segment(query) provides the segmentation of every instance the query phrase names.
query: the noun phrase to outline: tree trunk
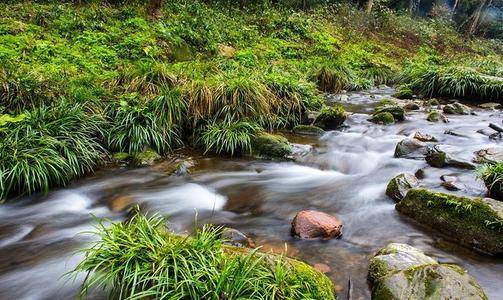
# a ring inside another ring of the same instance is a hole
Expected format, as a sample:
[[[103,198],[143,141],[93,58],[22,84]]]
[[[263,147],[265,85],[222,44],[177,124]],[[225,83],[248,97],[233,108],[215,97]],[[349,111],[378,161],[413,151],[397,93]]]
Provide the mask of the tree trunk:
[[[472,35],[477,31],[479,24],[482,12],[484,7],[487,2],[487,0],[481,0],[480,4],[479,5],[470,18],[471,20],[471,22],[469,26],[468,33],[470,35]]]
[[[372,9],[373,4],[373,0],[368,0],[367,3],[366,12],[370,13]]]

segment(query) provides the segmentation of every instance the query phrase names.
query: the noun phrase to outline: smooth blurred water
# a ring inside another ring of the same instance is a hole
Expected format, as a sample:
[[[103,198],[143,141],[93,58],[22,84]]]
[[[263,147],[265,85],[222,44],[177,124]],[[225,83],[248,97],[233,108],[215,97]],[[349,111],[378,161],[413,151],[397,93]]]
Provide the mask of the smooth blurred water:
[[[502,112],[475,109],[476,115],[462,116],[449,116],[450,123],[430,123],[425,120],[426,111],[408,112],[407,121],[390,126],[375,125],[367,121],[376,101],[392,92],[391,88],[364,93],[353,93],[343,104],[351,114],[346,123],[349,127],[327,133],[321,137],[301,137],[286,134],[292,142],[303,144],[296,162],[288,161],[282,162],[235,159],[194,157],[196,164],[189,177],[168,176],[154,168],[105,170],[46,196],[27,197],[15,203],[0,205],[0,299],[70,299],[75,298],[84,275],[74,278],[64,275],[75,267],[83,256],[75,251],[85,246],[95,237],[81,232],[92,230],[95,217],[106,217],[118,221],[126,218],[127,211],[111,211],[115,204],[125,199],[141,205],[142,211],[170,216],[169,226],[176,232],[192,231],[196,216],[199,223],[209,222],[231,226],[249,235],[266,250],[282,251],[287,244],[288,254],[313,264],[322,263],[329,265],[331,269],[329,276],[333,279],[341,298],[345,299],[349,277],[353,285],[353,299],[370,299],[370,293],[366,279],[368,259],[378,249],[391,242],[403,242],[418,247],[442,262],[456,263],[466,268],[481,284],[491,299],[503,299],[503,260],[480,255],[447,242],[434,232],[424,228],[395,211],[393,201],[384,195],[387,182],[401,172],[414,172],[423,168],[424,178],[420,181],[424,186],[445,191],[440,184],[440,175],[455,175],[465,188],[459,194],[484,195],[485,189],[474,172],[450,168],[438,169],[430,167],[422,160],[398,159],[393,157],[395,144],[418,131],[435,136],[455,156],[471,160],[474,151],[499,144],[476,130],[487,128],[489,122],[502,123]],[[326,241],[303,241],[290,237],[290,223],[296,213],[303,209],[314,209],[337,215],[343,220],[343,238]],[[106,298],[102,293],[97,292],[89,298],[97,299]],[[448,129],[464,135],[456,136],[443,133]]]

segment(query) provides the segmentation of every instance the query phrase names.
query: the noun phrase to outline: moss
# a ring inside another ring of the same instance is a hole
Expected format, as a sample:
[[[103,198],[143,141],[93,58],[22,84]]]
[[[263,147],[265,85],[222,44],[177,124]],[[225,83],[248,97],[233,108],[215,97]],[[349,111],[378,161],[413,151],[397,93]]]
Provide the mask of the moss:
[[[290,264],[292,265],[295,278],[295,283],[301,286],[305,286],[307,291],[308,289],[312,295],[311,299],[325,299],[329,300],[337,298],[335,294],[334,287],[331,280],[327,276],[305,263],[298,261],[294,260],[290,260]]]
[[[382,112],[378,113],[375,113],[370,120],[370,121],[374,123],[388,125],[388,124],[392,124],[396,121],[395,120],[393,116],[390,112]]]
[[[374,113],[374,115],[376,115],[380,113],[387,112],[391,114],[396,121],[401,121],[405,120],[405,113],[404,109],[397,105],[382,105],[377,107]]]
[[[470,114],[470,108],[466,106],[459,103],[452,103],[454,104],[449,104],[444,106],[443,108],[443,112],[447,114],[453,114],[466,115]]]
[[[316,126],[310,125],[297,125],[292,129],[293,133],[297,134],[306,135],[322,135],[325,131],[321,128]]]
[[[113,153],[113,159],[117,161],[124,161],[130,158],[130,154],[125,152],[115,152],[117,153]]]
[[[405,214],[415,219],[426,226],[431,227],[445,234],[449,238],[462,244],[471,247],[493,254],[503,254],[503,204],[495,200],[489,199],[462,197],[454,195],[436,192],[424,189],[411,189],[403,200],[396,205],[396,209]]]
[[[395,94],[393,94],[393,97],[400,99],[409,99],[413,98],[414,93],[413,92],[410,88],[403,87],[399,87]]]
[[[277,135],[264,132],[261,132],[254,137],[253,142],[253,153],[262,157],[281,158],[292,153],[292,148],[287,139],[281,135]]]
[[[426,120],[432,122],[436,122],[440,121],[441,117],[441,115],[438,111],[434,110],[428,113]]]
[[[428,106],[436,106],[440,105],[439,101],[435,98],[433,98],[428,100],[424,103]]]
[[[337,128],[342,125],[346,118],[346,112],[342,106],[337,105],[332,107],[326,106],[322,108],[314,123],[314,125],[319,127],[325,130],[332,130]]]
[[[133,160],[134,164],[142,166],[152,165],[157,160],[161,159],[161,155],[160,155],[155,151],[151,149],[147,149],[147,150],[133,154]]]

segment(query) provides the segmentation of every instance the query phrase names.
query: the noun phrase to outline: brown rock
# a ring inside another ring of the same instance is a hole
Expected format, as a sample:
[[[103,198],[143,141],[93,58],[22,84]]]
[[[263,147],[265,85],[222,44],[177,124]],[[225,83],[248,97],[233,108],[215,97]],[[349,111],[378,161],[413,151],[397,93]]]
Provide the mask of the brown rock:
[[[309,210],[305,210],[298,213],[293,220],[291,231],[292,235],[300,237],[302,239],[306,239],[319,238],[328,239],[340,236],[342,232],[342,223],[337,217],[321,212]]]
[[[414,138],[422,142],[436,142],[437,140],[436,138],[430,135],[421,133],[422,132],[417,132],[414,134]]]
[[[322,273],[329,273],[331,272],[331,268],[327,265],[323,263],[315,263],[313,267],[317,270]]]

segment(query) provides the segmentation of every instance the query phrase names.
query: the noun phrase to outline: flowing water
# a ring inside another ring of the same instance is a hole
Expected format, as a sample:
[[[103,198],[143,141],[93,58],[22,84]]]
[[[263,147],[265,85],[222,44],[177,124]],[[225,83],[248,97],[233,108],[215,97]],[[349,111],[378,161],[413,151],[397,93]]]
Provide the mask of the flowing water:
[[[464,188],[459,194],[484,195],[485,189],[474,172],[448,168],[438,169],[430,167],[423,160],[399,159],[393,157],[395,144],[418,131],[435,136],[441,144],[448,145],[449,152],[460,158],[471,159],[474,151],[499,144],[477,130],[486,129],[490,121],[501,124],[502,114],[498,111],[475,109],[476,115],[451,116],[448,124],[426,122],[424,110],[409,113],[405,122],[389,126],[376,125],[366,121],[377,100],[392,93],[392,89],[382,89],[363,93],[351,94],[341,102],[351,114],[346,122],[349,127],[327,133],[321,137],[288,136],[291,142],[301,144],[297,160],[286,162],[196,157],[190,176],[168,176],[159,168],[103,170],[91,177],[75,182],[67,188],[54,191],[48,195],[28,197],[14,203],[0,206],[0,299],[74,299],[84,275],[74,278],[63,275],[75,267],[83,255],[75,252],[93,239],[92,235],[79,233],[92,229],[96,217],[107,217],[116,221],[126,219],[126,210],[118,211],[124,202],[132,201],[140,204],[142,210],[169,216],[169,227],[176,232],[192,231],[196,215],[199,223],[208,222],[230,226],[247,234],[266,250],[281,251],[287,249],[288,255],[313,263],[324,263],[332,269],[328,274],[333,280],[341,299],[345,299],[350,278],[353,286],[353,299],[370,299],[370,291],[366,279],[368,259],[376,250],[391,242],[407,243],[417,247],[441,261],[461,265],[480,282],[490,299],[503,299],[503,260],[480,255],[447,242],[439,235],[400,215],[394,208],[394,202],[384,194],[387,181],[401,172],[415,172],[422,168],[424,175],[421,184],[430,188],[442,190],[440,175],[455,175]],[[343,237],[325,241],[303,241],[290,237],[290,223],[296,212],[305,209],[314,209],[337,215],[344,222]],[[105,298],[98,292],[90,297],[94,299]],[[447,129],[459,135],[444,134]],[[328,100],[339,99],[335,95]]]

